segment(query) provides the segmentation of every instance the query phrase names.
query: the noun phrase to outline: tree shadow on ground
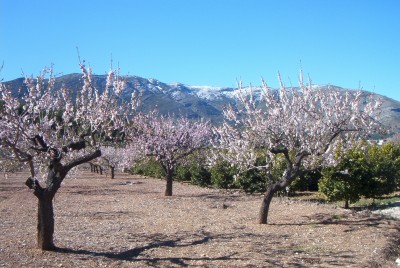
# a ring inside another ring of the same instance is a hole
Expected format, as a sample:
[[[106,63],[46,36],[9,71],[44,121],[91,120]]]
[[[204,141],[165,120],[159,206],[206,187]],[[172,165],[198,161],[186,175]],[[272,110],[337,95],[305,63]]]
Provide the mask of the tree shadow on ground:
[[[132,248],[118,252],[114,251],[104,252],[99,252],[81,249],[57,248],[57,252],[62,253],[83,255],[87,257],[101,257],[112,260],[142,263],[153,267],[172,266],[186,267],[191,266],[219,266],[227,262],[251,264],[257,258],[257,263],[262,263],[267,267],[281,267],[286,264],[292,267],[307,267],[304,262],[309,264],[324,263],[329,263],[330,265],[339,266],[344,263],[349,264],[354,264],[354,253],[349,251],[343,252],[327,251],[323,252],[319,252],[314,256],[310,256],[309,250],[302,245],[286,244],[281,242],[290,240],[290,236],[278,234],[257,234],[249,232],[235,233],[213,234],[203,231],[198,232],[191,232],[168,235],[158,234],[160,233],[142,235],[138,234],[131,234],[135,236],[135,242],[142,244]],[[223,253],[219,253],[208,255],[191,254],[181,255],[185,253],[173,253],[173,248],[186,247],[190,247],[203,244],[209,244],[209,246],[220,245],[231,248],[233,250]],[[160,249],[171,252],[169,256],[158,256],[151,249]],[[235,247],[239,246],[251,250],[251,254],[244,249],[236,250]]]
[[[248,198],[246,195],[242,194],[235,195],[231,194],[210,193],[197,194],[193,195],[191,194],[189,195],[177,193],[174,197],[178,199],[181,198],[190,198],[190,199],[194,198],[203,200],[216,201],[239,201],[243,199],[244,198]]]
[[[287,226],[294,225],[292,226],[305,225],[313,226],[316,225],[336,225],[359,226],[372,227],[383,228],[387,228],[387,225],[393,225],[394,229],[397,226],[396,221],[387,216],[376,214],[369,214],[365,216],[359,215],[339,213],[337,214],[331,214],[320,213],[310,216],[302,216],[308,220],[300,223],[270,223],[270,225],[283,226]]]
[[[146,252],[152,249],[163,248],[188,247],[207,243],[209,240],[216,238],[209,233],[203,232],[201,234],[193,235],[195,234],[189,234],[171,237],[159,234],[152,234],[142,238],[145,240],[153,239],[153,241],[142,246],[137,247],[119,252],[97,252],[88,250],[80,249],[61,248],[57,247],[56,252],[62,253],[83,255],[95,257],[105,257],[109,259],[124,261],[140,261],[152,266],[159,266],[159,264],[171,263],[169,264],[185,267],[190,265],[186,262],[197,261],[219,261],[235,259],[233,254],[217,257],[210,257],[206,256],[198,257],[150,257]],[[196,239],[188,239],[194,237],[196,235]]]
[[[372,210],[380,210],[389,208],[393,208],[400,207],[400,201],[397,201],[392,203],[386,204],[372,204],[371,206],[367,207]]]

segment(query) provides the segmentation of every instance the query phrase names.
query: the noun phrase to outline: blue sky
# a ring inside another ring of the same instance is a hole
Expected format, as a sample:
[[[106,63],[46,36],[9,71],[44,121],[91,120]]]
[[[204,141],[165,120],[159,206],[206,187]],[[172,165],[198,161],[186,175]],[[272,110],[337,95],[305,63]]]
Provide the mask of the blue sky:
[[[261,76],[273,87],[278,87],[277,74],[279,70],[286,85],[297,85],[300,64],[315,84],[330,84],[356,89],[360,85],[365,89],[400,100],[400,0],[275,0],[116,0],[112,1],[40,0],[0,0],[0,63],[5,62],[0,77],[6,81],[22,76],[22,71],[28,75],[36,75],[45,66],[54,65],[55,72],[66,74],[79,71],[76,47],[79,47],[80,54],[97,74],[104,74],[110,68],[111,54],[115,66],[119,63],[122,74],[136,75],[148,78],[155,78],[163,82],[179,82],[190,85],[236,86],[236,80],[242,80],[244,84],[259,85]]]

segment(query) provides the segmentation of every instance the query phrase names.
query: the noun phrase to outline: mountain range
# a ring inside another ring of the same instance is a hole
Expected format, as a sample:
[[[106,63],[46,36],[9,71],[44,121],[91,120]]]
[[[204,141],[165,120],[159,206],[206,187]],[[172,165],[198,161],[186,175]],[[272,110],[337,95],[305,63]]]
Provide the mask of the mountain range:
[[[155,79],[148,79],[136,76],[123,77],[126,83],[126,88],[124,92],[126,98],[130,98],[130,94],[134,91],[142,92],[140,110],[145,112],[157,107],[160,112],[164,114],[168,113],[187,117],[193,119],[204,118],[212,122],[217,124],[223,121],[223,109],[229,105],[238,106],[235,96],[237,92],[236,88],[203,86],[190,86],[179,83],[164,83]],[[363,94],[371,94],[375,98],[381,98],[383,103],[382,108],[382,122],[385,126],[392,127],[395,133],[400,132],[400,102],[384,96],[370,92],[364,91]],[[56,79],[55,88],[57,91],[63,85],[72,90],[72,96],[76,96],[83,84],[81,74],[70,74],[61,76]],[[5,86],[11,88],[14,95],[23,94],[26,90],[23,77],[10,81],[4,82]],[[96,87],[100,89],[105,87],[106,81],[106,75],[93,75],[93,80]],[[331,85],[315,85],[326,90],[335,89],[339,89],[344,91],[351,90]],[[256,95],[261,89],[256,87],[254,88]]]

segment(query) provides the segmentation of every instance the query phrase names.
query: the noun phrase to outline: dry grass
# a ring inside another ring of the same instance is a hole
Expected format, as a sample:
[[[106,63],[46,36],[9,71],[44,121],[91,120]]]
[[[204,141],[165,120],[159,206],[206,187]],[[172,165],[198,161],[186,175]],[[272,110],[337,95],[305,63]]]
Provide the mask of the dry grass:
[[[56,220],[55,243],[59,248],[58,252],[43,252],[35,248],[37,200],[23,184],[27,175],[23,173],[9,175],[7,179],[0,177],[0,267],[196,267],[394,267],[399,245],[399,221],[368,213],[359,213],[310,202],[282,199],[273,200],[268,225],[260,225],[256,222],[261,196],[232,192],[226,192],[178,183],[174,183],[174,197],[163,197],[165,181],[117,173],[117,178],[113,180],[84,171],[75,179],[67,179],[54,200]]]

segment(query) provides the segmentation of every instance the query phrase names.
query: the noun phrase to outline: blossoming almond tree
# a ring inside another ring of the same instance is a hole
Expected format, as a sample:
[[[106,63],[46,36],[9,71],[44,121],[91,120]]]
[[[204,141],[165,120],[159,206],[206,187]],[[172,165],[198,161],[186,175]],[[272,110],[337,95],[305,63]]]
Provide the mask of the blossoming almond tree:
[[[130,159],[138,159],[142,157],[154,157],[161,165],[166,174],[166,185],[165,196],[172,196],[173,174],[175,169],[178,164],[183,162],[185,158],[196,151],[206,147],[209,143],[212,135],[210,123],[205,121],[191,121],[185,117],[178,118],[168,115],[160,115],[158,112],[154,111],[140,117],[134,124],[136,136],[132,138],[132,142],[128,147],[128,151],[137,155],[132,155]]]
[[[131,162],[129,158],[129,152],[128,148],[124,147],[124,145],[120,146],[102,146],[101,149],[102,154],[101,158],[106,164],[110,169],[110,175],[111,179],[114,179],[115,175],[115,169],[120,167],[121,168],[126,168],[130,166]]]
[[[113,142],[116,132],[124,132],[128,112],[132,109],[122,105],[119,97],[125,85],[113,69],[109,71],[105,88],[101,90],[94,87],[91,71],[81,63],[80,67],[82,72],[83,87],[74,101],[69,95],[69,89],[55,90],[55,78],[52,73],[52,69],[46,69],[35,79],[31,77],[25,77],[25,83],[28,93],[21,99],[14,98],[10,91],[2,83],[0,94],[3,105],[0,109],[0,150],[7,151],[6,155],[13,160],[28,164],[31,176],[26,180],[26,185],[33,190],[33,194],[38,198],[37,246],[44,250],[51,250],[56,249],[53,242],[54,224],[53,199],[67,174],[73,168],[83,163],[93,160],[101,155],[100,146],[106,142]],[[44,185],[38,180],[41,171],[45,178]],[[136,106],[136,100],[133,96],[132,103]]]
[[[267,223],[270,202],[277,191],[284,190],[297,177],[303,173],[324,164],[332,164],[333,158],[330,153],[339,141],[345,139],[347,143],[363,134],[369,134],[378,124],[375,117],[380,106],[380,102],[366,96],[361,91],[353,92],[334,89],[327,90],[312,86],[311,79],[306,86],[300,74],[300,88],[286,88],[281,81],[279,91],[270,89],[263,80],[260,97],[257,99],[253,93],[253,88],[243,89],[240,85],[239,102],[243,108],[235,110],[231,107],[223,111],[226,119],[223,125],[215,130],[219,138],[215,146],[223,152],[222,156],[232,163],[240,165],[244,169],[256,168],[267,170],[269,185],[263,199],[259,215],[259,223],[263,224]],[[279,155],[285,159],[285,169],[279,178],[272,178],[271,168],[274,163],[270,160]],[[257,154],[260,150],[265,150],[267,157],[265,166],[255,166]]]

